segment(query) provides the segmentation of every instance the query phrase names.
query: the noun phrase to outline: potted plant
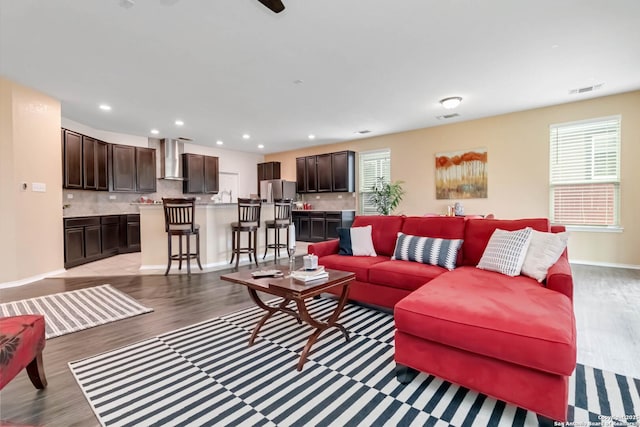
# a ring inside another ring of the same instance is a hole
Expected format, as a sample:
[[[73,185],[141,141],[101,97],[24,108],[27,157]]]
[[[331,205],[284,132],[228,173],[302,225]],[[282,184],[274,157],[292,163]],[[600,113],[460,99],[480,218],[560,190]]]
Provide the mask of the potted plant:
[[[402,187],[403,181],[397,181],[393,183],[387,183],[384,177],[379,177],[371,188],[370,201],[375,205],[377,212],[383,215],[389,215],[396,209],[405,193],[404,189]]]

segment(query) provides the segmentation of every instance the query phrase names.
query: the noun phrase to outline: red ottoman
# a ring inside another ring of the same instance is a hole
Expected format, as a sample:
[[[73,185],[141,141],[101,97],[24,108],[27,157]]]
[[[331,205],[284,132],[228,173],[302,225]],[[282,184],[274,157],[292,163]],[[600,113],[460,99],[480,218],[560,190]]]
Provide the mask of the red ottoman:
[[[21,316],[0,318],[0,390],[22,370],[26,367],[29,378],[36,388],[41,389],[45,388],[47,384],[43,369],[42,354],[45,344],[45,321],[43,315],[25,315]]]

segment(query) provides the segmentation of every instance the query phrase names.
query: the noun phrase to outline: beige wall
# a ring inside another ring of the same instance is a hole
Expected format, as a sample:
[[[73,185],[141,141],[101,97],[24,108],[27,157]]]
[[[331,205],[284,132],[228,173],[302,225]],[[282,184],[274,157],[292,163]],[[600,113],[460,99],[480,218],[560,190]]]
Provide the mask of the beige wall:
[[[43,94],[0,77],[0,103],[1,107],[0,130],[0,198],[2,205],[0,212],[0,234],[4,242],[0,245],[0,283],[13,282],[63,269],[62,197],[61,143],[60,139],[61,111],[59,102]],[[46,184],[46,192],[32,192],[33,182]],[[21,182],[29,183],[26,191],[21,190]]]
[[[549,216],[549,196],[548,189],[549,125],[559,123],[620,114],[622,118],[621,189],[620,221],[625,230],[621,233],[572,232],[569,253],[572,260],[595,263],[640,266],[640,138],[640,90],[627,93],[464,122],[300,150],[274,154],[265,156],[265,161],[282,161],[282,178],[295,180],[295,158],[304,155],[349,149],[357,152],[390,147],[392,159],[392,180],[404,180],[407,193],[397,212],[409,215],[420,215],[431,212],[444,213],[447,205],[455,201],[435,200],[434,167],[434,153],[481,147],[488,148],[488,198],[462,200],[466,213],[493,214],[500,218],[545,217]]]

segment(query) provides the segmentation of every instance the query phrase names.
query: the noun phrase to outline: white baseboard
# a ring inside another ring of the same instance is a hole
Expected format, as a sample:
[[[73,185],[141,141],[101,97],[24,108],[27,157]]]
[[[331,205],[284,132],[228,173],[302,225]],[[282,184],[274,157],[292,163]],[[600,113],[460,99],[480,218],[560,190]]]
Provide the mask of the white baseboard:
[[[26,278],[15,281],[10,282],[6,282],[0,283],[0,289],[4,288],[8,288],[20,286],[24,285],[40,280],[53,276],[63,273],[67,270],[61,269]]]
[[[232,265],[227,261],[213,262],[215,263],[202,264],[203,269],[220,270],[220,269],[233,268],[235,265],[235,261]],[[161,265],[141,265],[139,270],[160,270],[164,272],[168,266],[165,264]],[[274,259],[275,256],[272,254],[267,254],[267,256],[264,260],[259,255],[258,262],[266,262]],[[239,261],[239,266],[254,264],[252,260],[251,262],[247,259],[243,259]],[[192,261],[191,266],[193,271],[195,264],[195,269],[198,270],[197,263]],[[172,272],[175,268],[177,271],[177,265],[175,261],[171,268]],[[183,270],[187,269],[183,264]],[[279,257],[282,259],[287,257]]]
[[[603,267],[630,269],[640,270],[640,265],[628,264],[613,263],[603,262],[599,262],[583,260],[570,260],[571,265],[572,264],[587,265]]]

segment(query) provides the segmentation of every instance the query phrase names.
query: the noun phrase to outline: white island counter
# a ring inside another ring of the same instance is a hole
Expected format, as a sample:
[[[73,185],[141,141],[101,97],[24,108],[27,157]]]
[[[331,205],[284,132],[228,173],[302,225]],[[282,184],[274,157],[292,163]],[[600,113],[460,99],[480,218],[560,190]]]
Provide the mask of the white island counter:
[[[237,221],[238,212],[237,203],[206,204],[196,205],[195,222],[200,225],[200,246],[201,261],[203,268],[227,267],[231,259],[231,252],[232,244],[230,223]],[[141,237],[141,270],[157,269],[165,271],[167,264],[167,235],[165,231],[164,212],[162,204],[139,204]],[[262,203],[261,222],[258,232],[258,262],[262,260],[265,245],[264,224],[265,220],[272,220],[274,216],[273,204]],[[245,264],[249,263],[247,254],[241,254],[240,264]],[[242,246],[246,246],[248,233],[242,233]],[[173,250],[178,250],[177,237],[174,238]],[[267,258],[273,258],[273,249],[267,253]],[[177,270],[177,262],[174,261],[171,271]],[[197,269],[197,264],[194,259],[190,267]],[[195,236],[192,241],[192,248],[195,244]],[[270,239],[273,239],[272,232],[270,230]],[[185,271],[186,266],[182,265]]]

